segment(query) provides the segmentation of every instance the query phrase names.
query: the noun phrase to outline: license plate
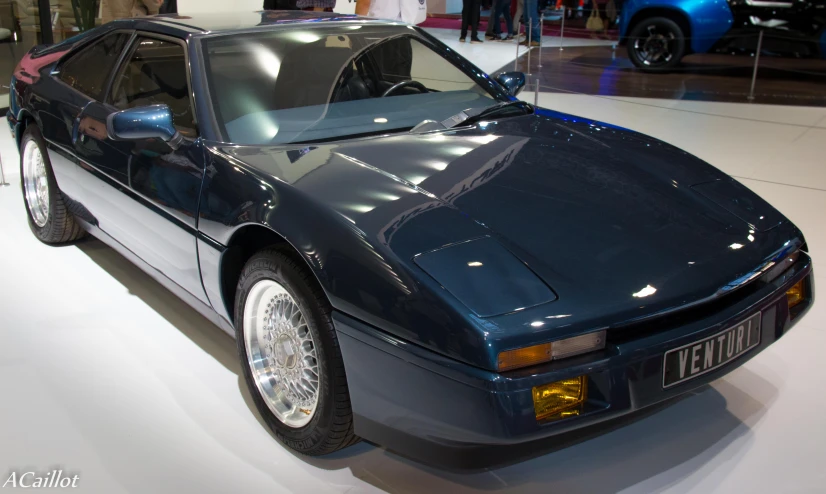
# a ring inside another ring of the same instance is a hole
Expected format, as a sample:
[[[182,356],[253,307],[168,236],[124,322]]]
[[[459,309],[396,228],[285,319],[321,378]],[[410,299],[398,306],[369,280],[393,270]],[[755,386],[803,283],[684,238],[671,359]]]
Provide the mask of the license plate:
[[[733,360],[759,345],[761,333],[761,313],[758,312],[742,322],[704,339],[667,351],[664,356],[663,388],[668,388],[712,371]]]

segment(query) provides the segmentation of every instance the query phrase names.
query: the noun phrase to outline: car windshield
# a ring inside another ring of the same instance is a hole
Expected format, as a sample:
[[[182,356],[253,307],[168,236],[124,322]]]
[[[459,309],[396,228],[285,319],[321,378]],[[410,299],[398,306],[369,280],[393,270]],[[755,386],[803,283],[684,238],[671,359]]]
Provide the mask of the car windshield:
[[[426,38],[407,26],[363,23],[328,26],[290,27],[263,32],[206,37],[203,50],[210,94],[218,124],[225,140],[232,143],[260,145],[323,141],[355,136],[408,130],[425,120],[442,121],[466,109],[483,109],[497,104],[495,82],[458,56],[452,63]]]

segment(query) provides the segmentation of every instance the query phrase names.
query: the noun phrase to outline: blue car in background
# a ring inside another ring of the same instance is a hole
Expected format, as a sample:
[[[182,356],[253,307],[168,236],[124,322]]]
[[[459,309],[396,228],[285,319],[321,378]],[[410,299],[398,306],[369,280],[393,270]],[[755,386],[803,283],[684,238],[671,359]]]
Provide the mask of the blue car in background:
[[[668,71],[678,65],[683,56],[693,53],[719,52],[728,53],[752,53],[756,50],[758,35],[761,30],[765,32],[762,53],[804,58],[813,57],[826,57],[826,0],[628,0],[623,4],[620,22],[620,40],[627,46],[630,60],[638,67],[649,72]]]

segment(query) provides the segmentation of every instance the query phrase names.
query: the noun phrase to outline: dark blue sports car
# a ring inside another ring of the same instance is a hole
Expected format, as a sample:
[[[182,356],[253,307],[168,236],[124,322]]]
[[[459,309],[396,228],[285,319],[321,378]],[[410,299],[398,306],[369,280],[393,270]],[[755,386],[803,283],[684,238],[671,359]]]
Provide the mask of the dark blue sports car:
[[[538,108],[514,98],[525,82],[522,73],[507,73],[491,78],[419,28],[398,23],[321,13],[261,12],[208,18],[166,16],[113,22],[57,45],[32,49],[14,72],[8,121],[20,147],[23,192],[31,230],[50,245],[75,241],[89,233],[113,247],[237,339],[243,375],[261,416],[287,446],[309,455],[327,454],[364,438],[431,462],[471,464],[503,445],[522,446],[559,433],[601,422],[674,397],[723,376],[787,333],[813,302],[812,265],[802,233],[773,207],[716,168],[662,141],[614,126]]]

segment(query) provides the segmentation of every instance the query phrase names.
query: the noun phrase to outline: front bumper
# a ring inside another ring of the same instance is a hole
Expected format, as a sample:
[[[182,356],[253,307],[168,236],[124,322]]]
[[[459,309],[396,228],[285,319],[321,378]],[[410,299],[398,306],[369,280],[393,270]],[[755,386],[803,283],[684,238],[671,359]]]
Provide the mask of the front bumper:
[[[333,315],[346,370],[357,435],[423,462],[458,468],[482,467],[498,461],[496,452],[507,451],[507,457],[514,458],[520,452],[547,448],[550,437],[610,420],[675,397],[715,380],[743,364],[785,334],[803,315],[813,303],[814,292],[811,259],[798,263],[779,279],[746,297],[703,317],[670,329],[612,340],[609,329],[608,345],[603,351],[501,374],[460,363],[398,339],[338,312]],[[761,344],[718,369],[663,390],[663,355],[667,351],[714,334],[757,312],[762,312]],[[536,421],[531,387],[582,375],[588,376],[588,399],[578,415],[554,420]],[[807,299],[790,313],[784,292],[799,280],[805,280]]]

